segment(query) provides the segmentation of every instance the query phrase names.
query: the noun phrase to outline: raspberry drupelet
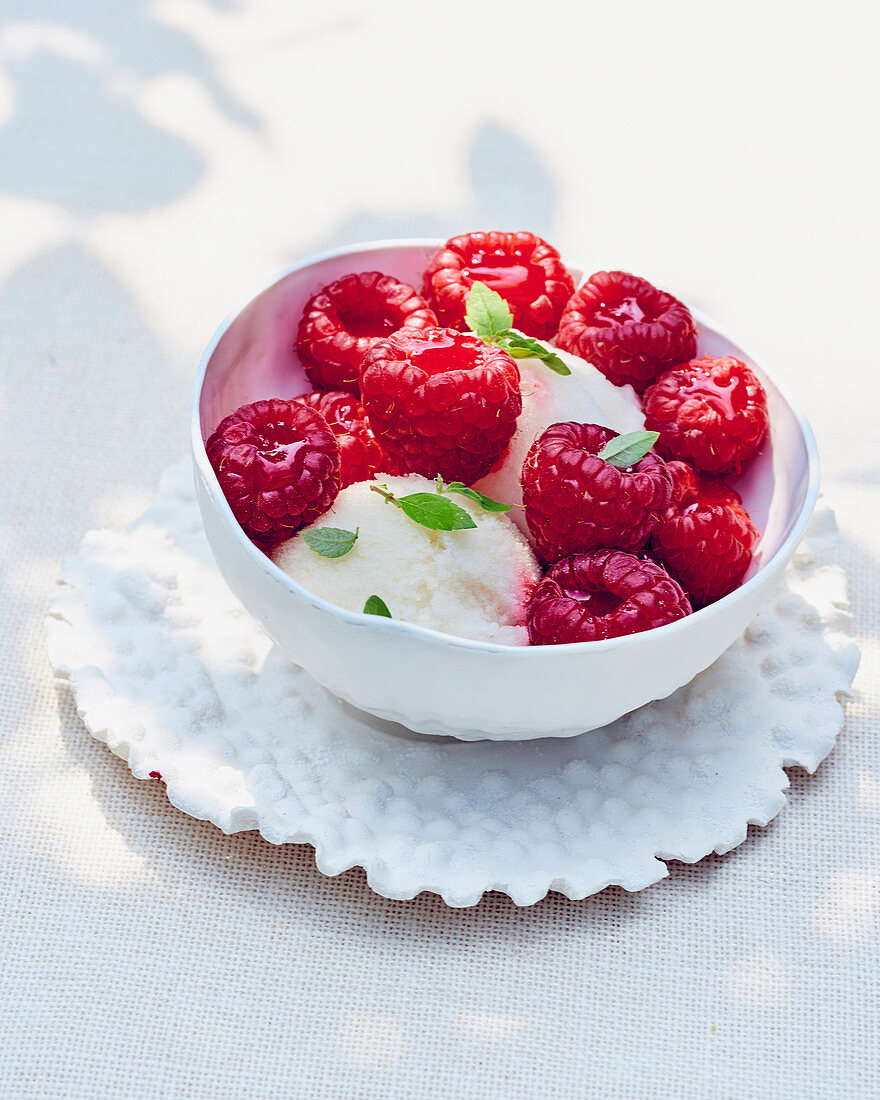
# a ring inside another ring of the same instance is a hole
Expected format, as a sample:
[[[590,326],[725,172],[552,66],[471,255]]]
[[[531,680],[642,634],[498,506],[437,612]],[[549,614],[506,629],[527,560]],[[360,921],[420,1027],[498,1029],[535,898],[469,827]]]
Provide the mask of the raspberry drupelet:
[[[340,449],[340,480],[342,489],[355,482],[371,480],[378,471],[390,474],[397,473],[396,464],[385,452],[373,433],[362,404],[358,398],[344,391],[315,391],[300,396],[296,399],[320,413],[326,420],[337,439]]]
[[[452,237],[432,259],[425,274],[423,292],[426,299],[434,308],[440,324],[464,330],[467,296],[474,281],[482,282],[506,300],[513,315],[513,327],[537,339],[550,339],[555,335],[561,313],[574,289],[574,284],[556,249],[535,234],[524,232],[476,232]]]
[[[597,456],[617,433],[599,425],[570,422],[552,425],[535,440],[522,467],[524,515],[539,557],[548,564],[570,554],[600,548],[613,547],[632,552],[642,548],[661,513],[669,504],[673,485],[664,460],[649,452],[631,468],[617,468]]]
[[[414,288],[380,272],[373,271],[346,275],[324,287],[308,301],[298,327],[296,349],[313,385],[319,388],[345,391],[358,395],[358,368],[365,352],[377,341],[403,328],[422,329],[436,325],[436,317]]]
[[[558,346],[590,361],[617,385],[630,384],[641,394],[661,372],[696,355],[696,330],[693,318],[687,307],[674,296],[655,287],[645,279],[620,271],[601,271],[592,275],[573,295],[566,306],[559,323]]]
[[[289,536],[316,519],[330,507],[339,491],[340,447],[324,416],[295,400],[269,399],[244,405],[222,421],[206,443],[207,455],[235,517],[249,537],[267,552],[278,538]]]
[[[486,474],[504,452],[514,432],[522,406],[519,369],[505,350],[451,329],[435,328],[422,331],[403,330],[372,346],[361,363],[360,377],[362,401],[375,435],[401,471],[461,481],[469,485]]]
[[[702,470],[717,475],[735,473],[759,451],[768,433],[769,417],[765,391],[755,374],[739,359],[729,357],[693,359],[662,375],[644,395],[646,429],[659,432],[657,450],[666,457],[685,460]]]
[[[660,517],[651,537],[651,554],[664,564],[688,591],[695,606],[704,606],[721,598],[740,584],[752,560],[753,550],[759,536],[735,489],[723,482],[694,470],[684,462],[672,461],[667,464],[673,480],[673,497],[669,506]]]
[[[691,613],[692,608],[684,590],[662,567],[653,562],[616,549],[604,549],[566,557],[555,564],[533,591],[527,610],[527,626],[531,645],[539,645],[594,641],[642,632],[670,623]]]

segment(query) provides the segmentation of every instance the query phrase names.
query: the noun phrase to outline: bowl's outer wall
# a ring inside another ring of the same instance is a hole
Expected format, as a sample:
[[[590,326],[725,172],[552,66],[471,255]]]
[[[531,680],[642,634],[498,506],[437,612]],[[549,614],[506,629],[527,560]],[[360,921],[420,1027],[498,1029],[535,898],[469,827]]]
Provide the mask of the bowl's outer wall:
[[[193,448],[197,494],[208,539],[219,569],[239,599],[285,653],[337,696],[364,710],[421,731],[465,738],[522,739],[543,736],[570,736],[604,724],[656,698],[665,697],[714,661],[740,634],[766,598],[795,547],[774,558],[794,529],[804,527],[815,502],[817,477],[807,429],[763,370],[740,348],[706,322],[700,322],[700,353],[737,355],[755,368],[766,384],[771,407],[772,439],[737,486],[763,535],[753,581],[724,600],[671,627],[621,639],[624,644],[594,643],[561,647],[517,648],[482,646],[406,625],[338,611],[290,580],[249,543],[235,521],[205,456],[203,441],[220,419],[244,402],[271,396],[293,396],[310,388],[292,349],[298,319],[307,298],[331,279],[352,270],[380,270],[417,284],[434,242],[395,242],[329,257],[287,273],[248,304],[218,336],[206,353],[205,374],[194,403]]]

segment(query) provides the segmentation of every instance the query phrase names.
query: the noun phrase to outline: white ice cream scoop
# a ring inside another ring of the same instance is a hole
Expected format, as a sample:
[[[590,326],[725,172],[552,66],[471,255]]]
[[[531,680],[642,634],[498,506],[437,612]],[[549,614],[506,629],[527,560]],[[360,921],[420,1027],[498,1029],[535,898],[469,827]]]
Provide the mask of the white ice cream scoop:
[[[395,477],[378,474],[374,482],[358,482],[341,491],[332,508],[307,530],[311,532],[326,526],[359,534],[352,548],[341,557],[326,557],[312,549],[301,534],[285,541],[272,555],[276,565],[311,592],[344,609],[361,613],[369,596],[378,594],[395,618],[463,638],[510,645],[526,645],[525,604],[542,571],[525,539],[506,515],[487,512],[476,503],[458,494],[443,495],[470,514],[476,526],[465,530],[433,530],[421,525],[369,487],[380,483],[397,498],[419,493],[436,494],[435,483],[418,475]]]

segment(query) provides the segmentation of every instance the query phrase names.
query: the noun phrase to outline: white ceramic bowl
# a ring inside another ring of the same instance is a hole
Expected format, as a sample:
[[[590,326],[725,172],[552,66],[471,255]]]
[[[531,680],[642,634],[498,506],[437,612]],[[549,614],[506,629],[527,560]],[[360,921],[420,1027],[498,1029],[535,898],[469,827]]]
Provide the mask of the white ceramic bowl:
[[[366,244],[330,252],[286,270],[219,329],[201,359],[192,405],[192,444],[197,494],[207,536],[219,568],[232,590],[288,657],[343,700],[379,718],[394,721],[421,732],[465,739],[519,740],[548,736],[571,736],[599,727],[650,701],[668,696],[713,662],[739,636],[767,598],[805,530],[817,499],[819,474],[815,442],[809,425],[755,360],[706,318],[697,314],[700,354],[737,356],[753,368],[767,388],[771,423],[770,440],[736,485],[762,536],[750,573],[740,588],[716,603],[684,619],[652,631],[605,641],[541,647],[511,647],[460,639],[416,625],[343,610],[305,590],[254,547],[236,522],[207,459],[204,443],[219,421],[242,404],[262,398],[295,396],[310,387],[293,349],[298,321],[307,299],[325,284],[349,271],[380,270],[418,287],[429,257],[441,242],[430,240],[402,240]],[[567,264],[577,284],[585,271],[578,264]]]

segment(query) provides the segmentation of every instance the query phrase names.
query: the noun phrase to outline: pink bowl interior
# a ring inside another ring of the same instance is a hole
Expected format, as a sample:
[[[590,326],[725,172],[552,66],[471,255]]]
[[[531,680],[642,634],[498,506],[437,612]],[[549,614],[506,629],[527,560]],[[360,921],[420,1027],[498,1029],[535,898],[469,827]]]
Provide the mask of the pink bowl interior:
[[[208,351],[198,403],[202,440],[206,440],[222,418],[247,402],[273,397],[293,397],[312,388],[294,349],[298,323],[307,300],[325,284],[348,272],[377,270],[420,288],[423,270],[437,245],[430,242],[395,242],[361,247],[324,257],[289,272],[263,291],[223,328]],[[800,517],[809,492],[813,446],[808,428],[763,370],[742,348],[716,329],[712,323],[696,314],[699,334],[698,353],[711,356],[736,355],[755,370],[767,389],[771,423],[771,435],[761,454],[734,483],[762,536],[749,576],[753,575],[782,545]],[[581,280],[582,269],[568,265],[576,283]]]

